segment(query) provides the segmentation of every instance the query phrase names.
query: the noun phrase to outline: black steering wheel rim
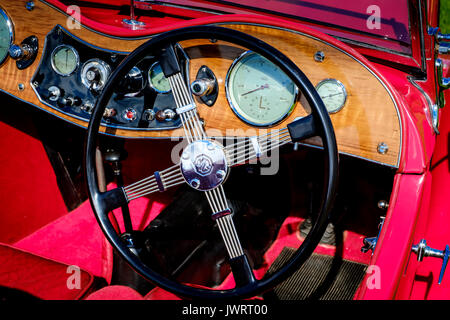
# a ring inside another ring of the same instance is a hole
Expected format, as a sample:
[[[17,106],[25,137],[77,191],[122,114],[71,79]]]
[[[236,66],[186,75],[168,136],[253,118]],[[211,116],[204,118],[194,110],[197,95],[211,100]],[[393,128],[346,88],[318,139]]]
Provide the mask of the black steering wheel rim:
[[[214,26],[197,26],[179,29],[161,34],[149,40],[127,56],[112,74],[99,97],[89,123],[86,137],[84,162],[86,179],[90,202],[97,220],[103,232],[110,243],[128,263],[134,270],[158,286],[177,295],[185,298],[202,299],[212,299],[247,298],[268,290],[285,280],[307,260],[318,244],[330,220],[330,213],[336,190],[338,174],[338,154],[335,135],[329,115],[322,101],[311,82],[304,74],[292,61],[279,51],[268,44],[254,37],[232,29]],[[126,75],[133,66],[150,53],[156,53],[158,49],[189,39],[213,39],[225,41],[245,47],[263,56],[281,68],[292,80],[300,90],[303,103],[310,106],[323,143],[324,155],[324,190],[318,216],[310,232],[292,257],[285,265],[272,275],[245,286],[227,290],[211,290],[185,285],[169,279],[156,272],[141,262],[139,258],[132,253],[120,238],[108,218],[98,186],[95,164],[95,156],[100,125],[104,110],[113,93],[116,83]]]

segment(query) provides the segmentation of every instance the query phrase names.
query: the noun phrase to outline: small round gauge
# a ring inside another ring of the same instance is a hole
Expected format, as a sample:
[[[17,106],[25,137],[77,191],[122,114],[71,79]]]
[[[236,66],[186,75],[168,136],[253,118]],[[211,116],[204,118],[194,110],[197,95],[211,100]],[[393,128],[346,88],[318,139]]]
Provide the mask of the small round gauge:
[[[1,9],[0,10],[0,64],[1,64],[5,61],[8,56],[8,52],[11,45],[14,39],[14,32],[12,23],[10,19],[7,15],[6,12]]]
[[[170,83],[163,73],[161,66],[159,62],[155,62],[150,68],[148,73],[148,77],[149,83],[152,88],[159,93],[167,93],[171,91]]]
[[[333,79],[325,79],[320,82],[316,87],[316,89],[323,101],[329,113],[335,113],[341,110],[344,106],[347,99],[347,93],[344,85],[340,81]]]
[[[226,91],[228,100],[232,109],[240,119],[249,124],[256,126],[271,126],[279,122],[289,115],[295,104],[297,97],[297,88],[290,78],[277,66],[259,54],[248,51],[236,59],[233,63],[228,72],[226,82]]]
[[[72,74],[77,68],[79,64],[79,56],[76,50],[72,47],[68,45],[61,45],[56,47],[52,53],[51,60],[52,67],[54,71],[60,75],[64,76],[68,76]]]

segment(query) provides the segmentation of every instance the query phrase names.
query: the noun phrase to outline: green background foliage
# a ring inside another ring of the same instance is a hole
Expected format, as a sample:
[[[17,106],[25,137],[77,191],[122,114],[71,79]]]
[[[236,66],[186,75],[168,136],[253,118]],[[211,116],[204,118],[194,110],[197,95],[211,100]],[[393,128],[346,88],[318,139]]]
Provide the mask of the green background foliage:
[[[440,3],[440,22],[441,32],[444,33],[450,33],[450,0],[441,0]]]

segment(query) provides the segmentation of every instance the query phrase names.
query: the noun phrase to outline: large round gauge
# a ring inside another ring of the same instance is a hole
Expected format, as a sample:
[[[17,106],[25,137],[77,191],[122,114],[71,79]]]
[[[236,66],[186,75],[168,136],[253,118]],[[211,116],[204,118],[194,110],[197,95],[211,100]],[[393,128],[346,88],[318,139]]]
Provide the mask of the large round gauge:
[[[53,50],[51,58],[51,62],[53,70],[60,75],[64,76],[68,76],[72,74],[78,67],[79,63],[79,57],[77,51],[72,47],[68,45],[60,45]]]
[[[341,110],[344,106],[347,99],[347,93],[344,85],[340,81],[333,79],[325,79],[318,83],[316,89],[323,101],[329,113],[335,113]]]
[[[239,118],[245,122],[255,126],[270,126],[279,122],[289,115],[295,104],[297,97],[297,88],[290,78],[277,66],[259,54],[248,51],[236,59],[233,63],[228,72],[226,82],[226,91],[228,100],[232,109]]]
[[[10,19],[4,10],[0,9],[0,64],[1,64],[5,61],[8,56],[9,49],[13,42],[14,38],[14,31],[12,23]]]
[[[149,83],[152,88],[159,93],[167,93],[171,91],[170,83],[163,73],[161,66],[159,62],[155,62],[150,68],[148,73],[148,77]]]

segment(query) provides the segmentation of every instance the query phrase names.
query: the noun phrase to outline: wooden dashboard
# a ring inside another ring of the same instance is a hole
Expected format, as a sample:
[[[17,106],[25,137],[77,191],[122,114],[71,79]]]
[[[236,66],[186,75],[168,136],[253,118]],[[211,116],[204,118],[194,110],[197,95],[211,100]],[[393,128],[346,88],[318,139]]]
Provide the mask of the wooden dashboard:
[[[398,168],[401,144],[401,125],[396,104],[392,96],[382,82],[360,62],[345,52],[320,40],[300,33],[268,26],[242,24],[236,23],[221,24],[221,26],[238,30],[263,40],[281,51],[299,66],[314,85],[327,78],[337,79],[345,85],[348,96],[344,108],[338,112],[330,115],[336,134],[339,151],[348,154]],[[36,0],[34,10],[30,11],[25,10],[23,1],[12,1],[0,0],[0,5],[10,17],[14,25],[15,35],[15,44],[32,35],[38,36],[39,42],[39,51],[36,61],[29,67],[24,70],[18,70],[15,61],[9,58],[0,68],[1,77],[0,88],[5,92],[79,126],[86,127],[88,123],[60,112],[41,103],[30,85],[30,80],[38,67],[44,45],[46,35],[57,25],[66,26],[67,16],[44,3]],[[230,129],[238,136],[258,135],[258,130],[237,118],[230,107],[225,94],[225,80],[227,72],[234,60],[245,50],[228,43],[197,40],[188,40],[180,43],[190,58],[189,64],[191,81],[202,65],[207,65],[216,75],[219,85],[219,96],[213,108],[198,102],[198,109],[200,116],[204,121],[206,130],[216,130],[223,135]],[[136,40],[112,38],[81,27],[70,31],[75,36],[92,45],[107,49],[128,52],[132,51],[146,40]],[[102,131],[112,135],[130,138],[158,138],[183,136],[183,129],[151,131],[120,129],[102,127]],[[283,128],[297,117],[306,115],[307,111],[298,101],[295,110],[273,129]],[[314,55],[319,50],[325,54],[324,62],[315,62]],[[379,143],[385,143],[388,147],[386,154],[377,151]],[[321,142],[310,138],[306,143],[316,145]],[[25,86],[19,90],[19,84]]]

